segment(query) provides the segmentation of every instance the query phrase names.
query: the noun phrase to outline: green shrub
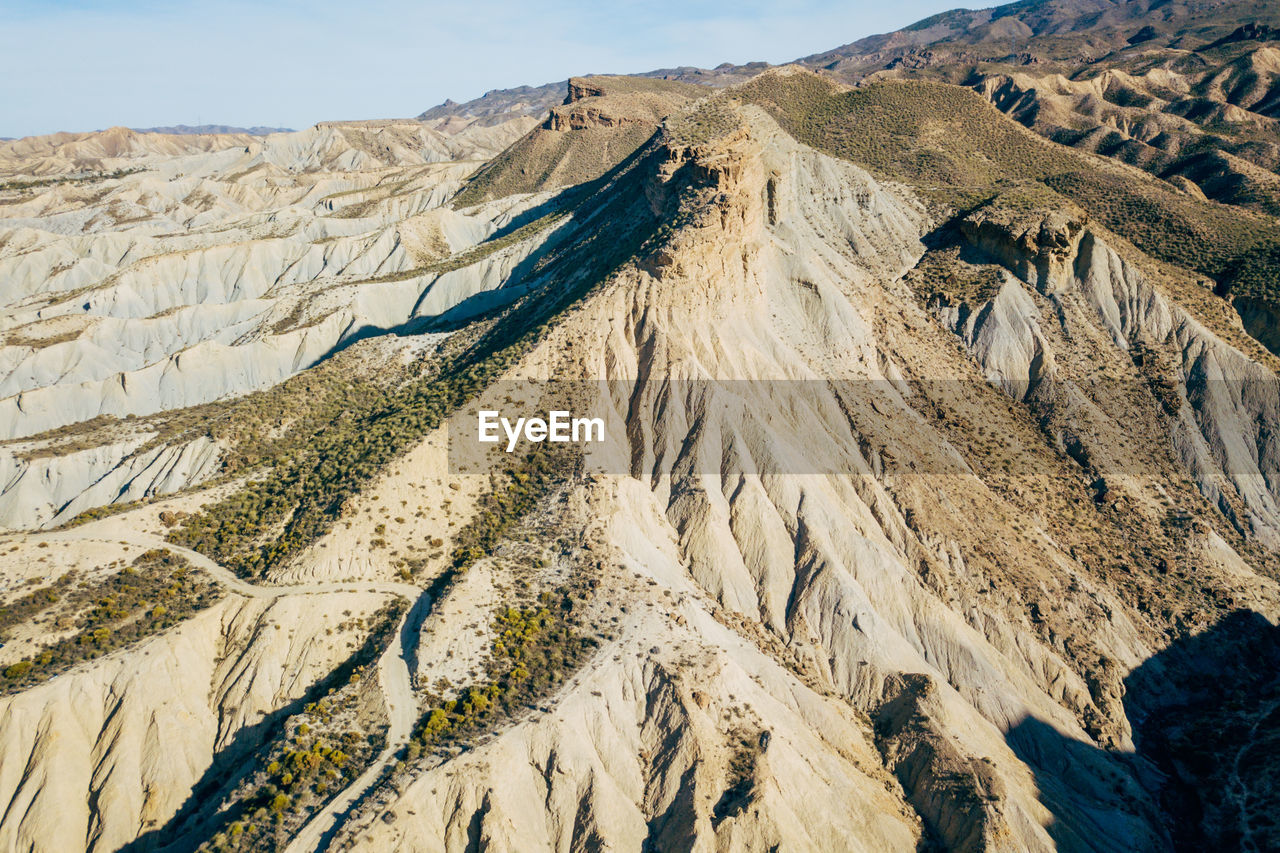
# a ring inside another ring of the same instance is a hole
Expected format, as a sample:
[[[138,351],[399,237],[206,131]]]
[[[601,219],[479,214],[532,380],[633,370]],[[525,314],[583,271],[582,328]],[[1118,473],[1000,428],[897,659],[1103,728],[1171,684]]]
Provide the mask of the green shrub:
[[[73,570],[58,577],[46,586],[34,590],[18,598],[6,605],[0,606],[0,640],[8,637],[13,627],[31,621],[64,599],[68,592],[80,579],[79,572]]]
[[[456,535],[451,564],[455,570],[465,571],[477,560],[490,554],[512,525],[532,509],[554,482],[564,478],[573,460],[570,456],[548,452],[536,452],[528,455],[518,464],[510,466],[491,476],[492,487],[479,501],[474,517]]]
[[[11,665],[5,669],[4,674],[5,678],[14,681],[21,679],[29,673],[34,665],[32,661],[28,660],[23,660]]]

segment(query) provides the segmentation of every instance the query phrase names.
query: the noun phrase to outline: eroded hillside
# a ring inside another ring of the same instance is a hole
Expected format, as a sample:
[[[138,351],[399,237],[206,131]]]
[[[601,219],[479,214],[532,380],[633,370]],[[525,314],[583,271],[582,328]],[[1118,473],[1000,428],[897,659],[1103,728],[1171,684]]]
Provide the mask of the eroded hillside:
[[[0,698],[0,839],[14,849],[406,850],[553,849],[1143,850],[1274,847],[1280,520],[1279,365],[1195,264],[1177,228],[1270,229],[1265,216],[1190,197],[1138,168],[1037,136],[966,87],[886,80],[852,90],[802,68],[782,68],[713,94],[650,80],[582,79],[544,122],[488,128],[493,148],[372,163],[375,131],[339,133],[350,154],[297,154],[293,171],[266,159],[278,136],[219,152],[149,155],[147,172],[23,188],[0,253],[18,287],[8,334],[3,567],[7,694]],[[106,625],[67,590],[110,580],[148,552],[166,553],[210,587],[202,606],[153,630],[117,647],[96,646],[39,682],[42,629],[66,643]],[[546,408],[551,380],[576,380],[576,404],[606,420],[605,441],[462,468],[448,446],[467,406]],[[93,225],[117,196],[155,200],[158,225]],[[224,201],[188,202],[154,188],[168,174]],[[1143,203],[1172,214],[1143,220],[1121,213]],[[61,143],[41,147],[39,158],[84,156]]]
[[[1262,0],[1038,0],[982,9],[952,9],[891,33],[873,36],[794,61],[836,82],[857,84],[888,79],[941,81],[972,88],[1011,117],[1054,142],[1118,159],[1157,176],[1184,198],[1171,207],[1194,206],[1204,200],[1263,214],[1270,224],[1280,211],[1280,148],[1276,144],[1278,104],[1280,104],[1280,17],[1273,3]],[[1216,227],[1164,204],[1145,203],[1127,208],[1120,215],[1150,225],[1153,221],[1171,219],[1175,242],[1196,241],[1176,263],[1203,274],[1220,293],[1228,293],[1250,333],[1275,352],[1280,351],[1280,299],[1274,285],[1273,269],[1280,251],[1273,228],[1240,228],[1239,216],[1225,215],[1236,222],[1221,236]],[[457,105],[450,101],[423,114],[438,121],[494,121],[544,110],[558,101],[560,86],[528,87],[490,92],[479,100]],[[646,77],[723,88],[755,75],[766,67],[763,63],[723,64],[711,70],[684,68],[650,72]]]

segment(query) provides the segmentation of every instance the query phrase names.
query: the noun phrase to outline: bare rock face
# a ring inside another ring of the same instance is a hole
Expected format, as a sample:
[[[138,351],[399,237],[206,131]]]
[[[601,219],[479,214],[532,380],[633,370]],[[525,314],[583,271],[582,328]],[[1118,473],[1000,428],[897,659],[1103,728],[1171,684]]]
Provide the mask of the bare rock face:
[[[10,457],[0,458],[0,477],[8,486],[0,500],[0,511],[14,528],[32,528],[63,523],[86,511],[116,502],[127,503],[175,492],[208,479],[218,472],[222,461],[219,447],[207,438],[199,438],[180,446],[139,447],[135,442],[92,448],[63,455],[21,460]]]
[[[525,363],[530,375],[645,376],[647,382],[611,401],[632,440],[619,450],[643,475],[604,493],[589,514],[610,516],[609,537],[623,564],[692,603],[640,630],[628,615],[598,663],[536,717],[373,802],[344,837],[356,849],[451,849],[468,831],[503,849],[526,837],[551,847],[565,830],[528,822],[525,810],[561,802],[560,775],[593,781],[575,789],[576,834],[619,846],[654,843],[754,849],[782,838],[823,847],[824,823],[797,818],[796,800],[822,801],[816,771],[737,786],[723,778],[700,800],[701,767],[651,765],[647,742],[588,749],[589,763],[581,764],[582,739],[560,734],[598,718],[611,721],[592,741],[626,742],[647,728],[634,707],[580,710],[615,701],[606,685],[633,684],[629,661],[662,661],[687,625],[728,624],[787,663],[790,674],[843,698],[873,720],[862,742],[873,748],[929,834],[954,849],[1084,849],[1097,837],[1121,838],[1138,849],[1158,849],[1169,842],[1158,805],[1118,756],[1134,747],[1121,676],[1162,642],[1148,615],[1108,590],[1105,577],[1048,512],[1036,512],[1037,532],[998,531],[1029,495],[1006,491],[975,466],[972,480],[906,473],[935,471],[950,439],[881,432],[869,400],[857,401],[858,388],[886,390],[874,405],[901,413],[929,404],[895,392],[928,365],[953,364],[945,339],[897,281],[928,253],[920,240],[930,221],[909,196],[879,185],[863,172],[791,144],[759,113],[745,113],[738,129],[692,147],[671,146],[645,190],[653,210],[696,196],[707,205],[697,227],[655,252],[652,263],[614,281]],[[1110,325],[1096,270],[1124,264],[1062,218],[1023,231],[1048,245],[1017,268],[1036,283],[1008,274],[999,309],[984,309],[982,360],[1012,349],[1005,339],[1033,325],[1043,352],[1059,342],[1036,289],[1083,288],[1091,339],[1128,358]],[[754,376],[813,376],[818,366],[867,380],[842,400],[805,397],[802,421],[769,398],[738,400]],[[748,472],[773,467],[791,439],[847,466],[851,478],[760,478]],[[711,675],[695,676],[702,698],[671,711],[638,684],[623,694],[682,730],[696,729],[697,708],[730,701]],[[776,431],[756,437],[694,427],[736,407],[779,417]],[[765,754],[771,769],[790,740],[771,698],[750,702],[773,725]],[[841,844],[876,847],[888,837],[846,827]],[[743,800],[738,807],[702,823],[697,804]],[[653,377],[703,378],[708,384],[687,395]],[[692,796],[688,810],[670,811],[674,777]],[[1155,329],[1168,312],[1147,300],[1140,316]],[[1259,577],[1254,588],[1274,613],[1275,585]],[[744,649],[726,640],[719,653],[744,666]],[[968,550],[972,541],[1000,542],[1001,555]],[[984,397],[988,417],[1007,418],[998,397]],[[998,609],[981,592],[988,583],[1001,590]],[[528,780],[504,774],[528,759]],[[667,611],[663,598],[641,594],[638,600]],[[999,566],[1029,566],[1016,580]],[[684,608],[705,601],[711,617]],[[637,754],[639,765],[604,758]],[[1048,360],[1040,379],[1057,379]],[[1052,276],[1036,268],[1048,256]]]
[[[1084,227],[1084,215],[1078,211],[1052,211],[1048,213],[991,205],[963,218],[959,226],[966,239],[976,248],[1004,262],[1016,276],[1044,292],[1052,292],[1062,284],[1068,272]]]
[[[992,218],[970,215],[959,225],[964,241],[1013,275],[988,302],[936,303],[939,317],[961,336],[990,379],[998,380],[1013,394],[1037,400],[1047,418],[1060,409],[1080,405],[1090,393],[1058,366],[1086,363],[1068,317],[1089,324],[1134,362],[1107,379],[1166,389],[1159,402],[1174,419],[1171,439],[1183,464],[1208,499],[1224,507],[1243,505],[1247,510],[1224,509],[1237,527],[1274,544],[1277,540],[1276,493],[1260,485],[1274,481],[1269,440],[1251,424],[1271,422],[1278,404],[1269,370],[1229,344],[1154,287],[1139,267],[1121,258],[1097,230],[1051,215],[1042,224],[1022,222],[995,224]],[[1048,336],[1041,324],[1055,314],[1063,334]],[[1091,432],[1078,422],[1064,428],[1075,436]],[[1075,453],[1092,454],[1087,446],[1077,443]],[[1223,483],[1236,501],[1224,496]]]
[[[835,702],[800,686],[756,650],[740,649],[728,656],[688,630],[673,632],[652,612],[626,628],[632,639],[617,647],[628,662],[591,669],[557,703],[556,714],[525,725],[479,752],[419,776],[368,829],[358,847],[368,850],[454,849],[472,832],[495,849],[551,849],[586,837],[607,846],[632,847],[645,842],[668,848],[708,842],[727,849],[752,849],[762,844],[785,842],[873,850],[915,845],[920,833],[918,820],[894,793],[895,786],[879,764],[865,723]],[[637,646],[657,642],[674,655],[695,655],[702,661],[692,669],[671,659],[653,659]],[[874,807],[852,811],[842,806],[855,791],[858,800]],[[768,721],[755,717],[762,701],[772,713]]]

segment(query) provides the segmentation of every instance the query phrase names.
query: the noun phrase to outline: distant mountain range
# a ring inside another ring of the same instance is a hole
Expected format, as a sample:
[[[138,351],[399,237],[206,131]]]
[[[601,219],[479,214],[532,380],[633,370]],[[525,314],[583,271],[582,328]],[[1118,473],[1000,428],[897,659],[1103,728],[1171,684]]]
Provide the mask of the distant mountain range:
[[[793,61],[835,82],[860,86],[881,79],[938,81],[968,87],[1026,127],[1057,143],[1108,156],[1148,172],[1192,196],[1241,207],[1264,216],[1280,216],[1280,146],[1274,141],[1280,117],[1280,4],[1258,0],[1022,0],[988,9],[946,11],[891,33],[876,35]],[[1280,350],[1280,295],[1265,271],[1272,255],[1264,249],[1208,251],[1231,243],[1183,225],[1179,260],[1210,277],[1219,293],[1232,293],[1251,332]],[[492,91],[466,103],[445,102],[419,116],[439,122],[455,119],[493,124],[515,116],[542,116],[562,101],[566,83]],[[769,64],[757,62],[737,66],[726,63],[709,70],[684,66],[635,76],[724,88],[759,74]]]
[[[979,10],[957,9],[935,15],[893,32],[870,36],[833,49],[794,60],[796,64],[828,73],[844,82],[854,82],[880,72],[909,72],[927,68],[951,71],[952,82],[962,82],[964,76],[989,70],[989,65],[1034,66],[1041,72],[1049,68],[1072,77],[1102,70],[1116,54],[1134,46],[1180,50],[1214,48],[1235,42],[1275,40],[1280,29],[1280,5],[1259,0],[1021,0],[1015,3]],[[538,116],[562,101],[567,80],[541,85],[492,90],[481,97],[460,103],[449,100],[422,113],[419,119],[436,120],[454,116],[500,121],[503,114],[517,113]],[[721,87],[742,81],[771,66],[763,61],[738,65],[724,63],[712,69],[682,66],[632,75]]]
[[[509,89],[492,90],[479,98],[462,103],[449,100],[422,113],[416,118],[429,121],[458,117],[477,120],[483,123],[495,123],[507,120],[516,115],[525,115],[542,118],[551,107],[564,103],[568,79],[538,86],[521,86]],[[767,62],[752,62],[742,65],[722,64],[712,69],[684,66],[647,72],[631,76],[698,84],[713,87],[721,87],[741,82],[770,67]]]
[[[207,124],[191,126],[181,125],[143,128],[133,128],[136,132],[187,135],[224,134],[244,134],[258,136],[263,136],[280,132],[293,132],[293,128],[255,126],[246,128],[235,126]]]

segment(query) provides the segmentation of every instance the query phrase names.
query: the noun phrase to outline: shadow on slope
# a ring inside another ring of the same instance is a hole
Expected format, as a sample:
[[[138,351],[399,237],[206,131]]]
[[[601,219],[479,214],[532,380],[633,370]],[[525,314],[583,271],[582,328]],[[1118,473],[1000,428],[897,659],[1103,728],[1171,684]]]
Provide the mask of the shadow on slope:
[[[643,253],[669,211],[656,212],[646,190],[647,179],[656,172],[663,149],[648,147],[617,166],[601,189],[573,209],[574,230],[539,259],[541,288],[519,298],[473,336],[439,357],[439,370],[425,373],[295,443],[285,454],[262,461],[272,472],[183,520],[169,535],[171,540],[205,553],[245,577],[259,576],[287,562],[331,528],[347,501],[392,460],[401,455],[502,374],[541,340],[551,326],[586,294]]]
[[[570,221],[558,234],[549,235],[541,246],[515,265],[500,288],[474,293],[439,315],[415,316],[400,324],[387,327],[368,325],[347,332],[337,344],[317,359],[310,367],[320,364],[360,341],[383,336],[409,337],[429,333],[458,331],[475,322],[500,316],[515,303],[547,284],[566,277],[561,261],[575,251],[583,255],[577,244],[591,242],[595,236]],[[500,245],[518,235],[520,230],[557,216],[581,216],[582,220],[598,219],[603,208],[619,209],[623,206],[605,197],[590,201],[633,168],[647,155],[655,134],[651,133],[644,146],[628,155],[601,177],[564,189],[545,201],[526,210],[469,252],[478,254],[488,245]],[[620,194],[627,205],[639,200],[634,188]],[[649,237],[646,231],[639,241],[624,241],[622,245],[637,245]],[[419,306],[430,291],[430,285],[419,298]],[[590,263],[578,261],[575,266],[590,267]],[[525,313],[538,314],[537,305]],[[619,224],[615,222],[605,226],[616,230]]]
[[[1064,736],[1044,722],[1029,717],[1007,734],[1008,743],[1035,773],[1042,801],[1057,817],[1047,829],[1062,849],[1134,850],[1124,824],[1146,810],[1132,788],[1136,783],[1158,804],[1157,812],[1148,816],[1171,849],[1182,851],[1219,850],[1280,850],[1280,629],[1255,611],[1238,609],[1204,632],[1177,641],[1139,666],[1126,679],[1125,709],[1134,726],[1135,754],[1110,753]]]
[[[572,222],[564,233],[548,235],[543,244],[515,265],[500,287],[472,294],[439,315],[412,316],[403,322],[392,326],[365,325],[347,331],[335,345],[307,367],[314,367],[361,341],[382,336],[408,337],[435,332],[452,332],[507,307],[539,286],[538,275],[546,265],[548,257],[556,253],[564,241],[573,239]],[[522,213],[483,242],[461,254],[474,256],[474,264],[487,257],[489,247],[497,246],[499,251],[520,235],[521,229],[535,227],[541,221],[571,214],[589,196],[604,186],[613,173],[602,178],[565,190]],[[422,293],[414,307],[415,312],[435,285],[434,280]],[[440,276],[455,270],[447,269]],[[556,228],[554,221],[549,227]],[[463,269],[467,264],[455,268]]]
[[[282,733],[289,718],[303,711],[304,707],[348,683],[357,668],[369,665],[382,653],[385,637],[376,629],[367,635],[363,643],[348,659],[306,690],[303,695],[265,716],[257,723],[240,729],[228,745],[216,753],[202,777],[194,784],[190,796],[164,826],[144,832],[131,842],[119,848],[117,853],[141,853],[158,850],[179,853],[196,850],[230,815],[239,813],[243,802],[221,809],[227,797],[249,779],[260,763],[258,759]],[[414,623],[420,626],[426,608],[419,608],[420,600],[404,627]]]

